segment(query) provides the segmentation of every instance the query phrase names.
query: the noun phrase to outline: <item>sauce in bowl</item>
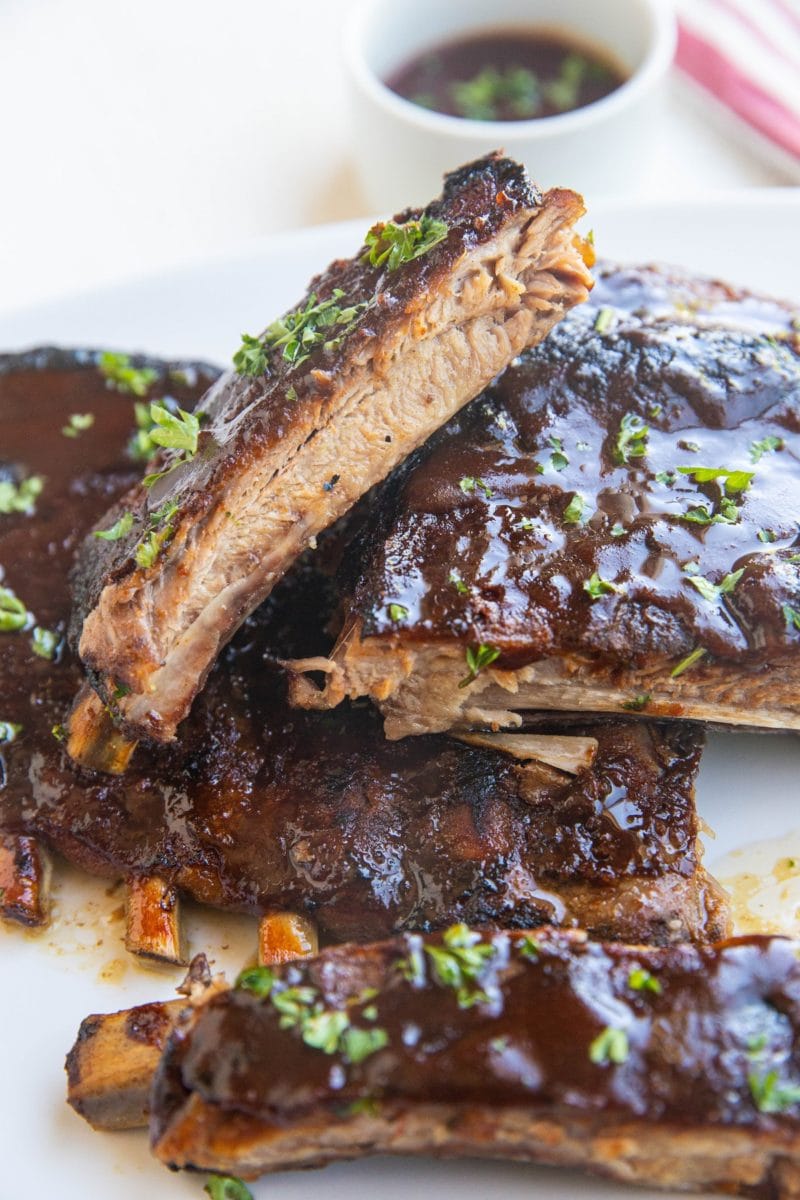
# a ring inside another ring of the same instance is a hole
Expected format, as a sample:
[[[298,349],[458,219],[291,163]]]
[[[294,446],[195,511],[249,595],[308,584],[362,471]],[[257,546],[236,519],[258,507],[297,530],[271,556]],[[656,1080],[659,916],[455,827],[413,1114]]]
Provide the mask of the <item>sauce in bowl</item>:
[[[561,114],[590,104],[610,94],[626,81],[623,72],[601,52],[549,32],[483,34],[453,41],[416,56],[387,79],[386,84],[394,92],[413,103],[447,115],[479,121],[521,121]]]

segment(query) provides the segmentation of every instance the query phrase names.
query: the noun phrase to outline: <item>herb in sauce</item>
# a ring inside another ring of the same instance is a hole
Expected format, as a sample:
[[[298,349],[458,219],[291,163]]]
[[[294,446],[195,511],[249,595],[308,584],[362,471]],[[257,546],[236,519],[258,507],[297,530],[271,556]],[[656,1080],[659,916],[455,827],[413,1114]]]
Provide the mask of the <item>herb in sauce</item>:
[[[470,589],[466,583],[452,570],[449,575],[449,581],[455,589],[457,593],[462,595],[469,594]]]
[[[388,609],[390,618],[393,622],[399,622],[408,616],[408,610],[405,606],[395,603],[390,604]]]
[[[0,721],[0,743],[9,743],[14,741],[17,735],[23,728],[21,724],[7,721]]]
[[[30,515],[35,512],[35,504],[44,487],[44,480],[42,476],[34,475],[22,480],[19,484],[15,484],[8,480],[0,480],[0,514],[9,515],[15,513]]]
[[[632,413],[626,413],[622,419],[615,447],[615,458],[619,464],[628,464],[633,459],[645,457],[647,453],[647,442],[649,435],[649,427],[636,415]]]
[[[492,489],[487,485],[483,479],[472,477],[463,477],[459,482],[459,487],[464,494],[468,495],[478,490],[482,491],[486,499],[491,499],[493,495]]]
[[[122,393],[143,397],[157,378],[157,371],[151,368],[136,368],[132,366],[130,356],[122,353],[104,352],[99,359],[98,368],[107,381],[107,386]]]
[[[602,307],[599,311],[594,324],[595,331],[601,334],[608,332],[615,322],[615,313],[613,309],[608,307]]]
[[[758,463],[764,454],[771,453],[783,449],[784,443],[782,438],[775,436],[767,436],[759,441],[752,442],[750,449],[751,459],[753,463]]]
[[[242,345],[233,358],[234,368],[242,375],[256,375],[264,373],[269,365],[270,352],[280,350],[283,359],[294,367],[306,362],[315,348],[335,349],[369,306],[370,301],[343,307],[338,303],[344,296],[342,289],[336,288],[328,299],[319,302],[316,293],[312,293],[304,306],[276,320],[259,339],[246,334],[242,335]]]
[[[583,590],[587,592],[592,601],[598,600],[603,596],[609,594],[619,592],[623,590],[620,586],[609,581],[602,579],[596,571],[583,583]]]
[[[782,610],[785,619],[787,623],[788,628],[800,631],[800,610],[788,604],[784,604]]]
[[[481,935],[471,930],[462,922],[449,928],[443,933],[443,946],[427,945],[423,948],[430,959],[434,977],[440,985],[455,990],[459,1007],[468,1008],[488,1000],[488,995],[479,985],[489,963],[496,953],[495,945],[481,941]]]
[[[60,639],[56,632],[37,626],[32,630],[31,647],[36,656],[52,661],[56,655]]]
[[[174,413],[159,403],[151,403],[150,414],[153,426],[149,432],[150,441],[156,446],[179,451],[179,457],[165,470],[146,475],[143,481],[144,487],[149,487],[182,464],[191,461],[196,453],[200,427],[200,416],[178,409]]]
[[[622,703],[622,708],[626,710],[635,712],[642,711],[647,707],[651,699],[651,693],[639,693],[638,695],[629,700]]]
[[[763,1075],[759,1075],[753,1072],[748,1075],[748,1083],[753,1100],[760,1112],[772,1114],[783,1112],[800,1103],[800,1086],[794,1084],[780,1083],[778,1070],[772,1070]]]
[[[589,1058],[594,1065],[623,1064],[629,1056],[629,1042],[627,1034],[624,1030],[612,1027],[606,1027],[592,1042],[589,1048]]]
[[[529,935],[525,935],[517,944],[517,948],[520,956],[530,961],[537,961],[540,954],[540,946],[538,942]]]
[[[481,671],[495,661],[500,655],[500,649],[486,644],[480,644],[476,647],[467,647],[465,653],[466,661],[469,673],[459,684],[460,689],[466,687],[477,678]]]
[[[682,466],[677,468],[679,473],[689,476],[697,483],[717,482],[726,495],[730,497],[738,495],[747,490],[754,476],[754,472],[717,468]]]
[[[708,602],[716,603],[721,596],[729,594],[733,591],[744,573],[744,567],[726,575],[720,584],[715,584],[706,578],[694,572],[690,573],[689,581]],[[688,572],[688,565],[684,570]]]
[[[579,524],[584,510],[585,501],[582,495],[575,493],[563,513],[563,519],[565,523],[572,524]]]
[[[678,678],[684,673],[696,664],[699,660],[705,656],[707,652],[705,648],[697,647],[674,667],[670,673],[672,678]]]
[[[239,1177],[223,1176],[212,1174],[203,1188],[211,1200],[253,1200],[252,1192]]]
[[[92,535],[99,539],[107,541],[115,541],[124,537],[131,531],[133,524],[133,514],[130,512],[125,512],[112,526],[104,530],[95,530]]]
[[[649,971],[641,967],[631,969],[628,979],[628,984],[631,989],[637,991],[647,991],[657,995],[662,993],[662,986],[659,980]]]
[[[51,728],[51,733],[55,740],[59,742],[64,742],[67,740],[68,734],[64,725],[59,723],[60,724],[54,724]]]
[[[562,472],[569,464],[569,459],[564,451],[562,439],[555,436],[551,436],[547,439],[549,444],[553,449],[553,453],[550,457],[550,468],[558,472]]]
[[[0,586],[0,632],[16,632],[22,630],[28,624],[29,618],[25,604],[20,600],[10,588]]]
[[[361,259],[375,267],[384,267],[391,272],[403,264],[421,257],[444,240],[449,230],[446,222],[424,215],[420,220],[410,220],[401,224],[393,222],[379,222],[369,230],[365,238],[366,250]]]
[[[610,536],[617,538],[624,536],[627,532],[624,526],[616,521],[610,530]]]
[[[73,439],[77,439],[81,433],[91,428],[94,423],[95,418],[93,413],[72,413],[68,419],[68,424],[62,427],[62,432],[63,436]]]
[[[141,569],[148,569],[154,565],[157,560],[162,549],[170,538],[173,532],[172,526],[168,525],[160,530],[151,530],[139,544],[134,553],[135,562]]]

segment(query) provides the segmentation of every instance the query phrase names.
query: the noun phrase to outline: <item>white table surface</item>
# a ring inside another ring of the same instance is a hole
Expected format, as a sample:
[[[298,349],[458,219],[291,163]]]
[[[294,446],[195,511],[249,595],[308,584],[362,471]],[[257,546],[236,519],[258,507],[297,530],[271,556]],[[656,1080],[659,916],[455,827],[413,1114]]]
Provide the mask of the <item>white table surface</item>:
[[[339,45],[341,28],[350,0],[9,0],[0,0],[0,311],[8,311],[48,298],[226,251],[262,234],[367,214],[354,177],[352,143]],[[751,153],[741,139],[724,130],[677,84],[657,135],[661,149],[658,161],[637,191],[642,195],[687,197],[716,188],[785,184],[792,181]]]

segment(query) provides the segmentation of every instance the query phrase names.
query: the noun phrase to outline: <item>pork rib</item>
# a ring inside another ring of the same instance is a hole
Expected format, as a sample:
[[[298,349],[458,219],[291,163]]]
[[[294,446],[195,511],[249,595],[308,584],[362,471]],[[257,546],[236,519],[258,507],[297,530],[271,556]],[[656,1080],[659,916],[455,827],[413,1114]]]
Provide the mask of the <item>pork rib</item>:
[[[228,374],[201,401],[202,426],[193,460],[182,462],[151,488],[136,487],[104,521],[107,526],[129,511],[135,519],[129,536],[112,543],[86,539],[75,575],[81,657],[101,698],[115,704],[120,726],[131,736],[170,741],[223,645],[309,543],[490,381],[517,353],[540,340],[570,307],[586,299],[591,282],[572,226],[584,210],[580,198],[568,190],[551,191],[542,199],[520,166],[495,154],[448,175],[442,197],[423,211],[401,213],[396,222],[443,222],[447,235],[427,252],[396,266],[391,258],[372,266],[362,247],[353,259],[334,262],[283,325],[297,324],[302,313],[329,302],[346,314],[321,343],[286,344],[255,364],[256,375]],[[170,538],[150,566],[138,566],[133,555],[152,516],[166,504],[176,506],[169,519]]]
[[[703,949],[681,946],[661,950],[590,943],[580,934],[478,935],[456,926],[439,939],[414,936],[362,948],[339,947],[287,970],[249,981],[261,994],[242,987],[219,994],[170,1036],[158,1070],[150,1107],[153,1150],[165,1163],[245,1176],[383,1153],[485,1156],[586,1168],[621,1181],[691,1191],[709,1190],[770,1200],[800,1196],[800,973],[796,945],[782,938],[745,938]]]
[[[357,559],[342,633],[330,659],[296,664],[295,702],[317,708],[366,693],[380,704],[389,737],[459,728],[520,724],[528,710],[628,711],[755,727],[800,729],[800,536],[800,335],[793,307],[671,271],[603,267],[590,303],[580,308],[411,459],[382,497]],[[324,671],[322,691],[299,673]]]

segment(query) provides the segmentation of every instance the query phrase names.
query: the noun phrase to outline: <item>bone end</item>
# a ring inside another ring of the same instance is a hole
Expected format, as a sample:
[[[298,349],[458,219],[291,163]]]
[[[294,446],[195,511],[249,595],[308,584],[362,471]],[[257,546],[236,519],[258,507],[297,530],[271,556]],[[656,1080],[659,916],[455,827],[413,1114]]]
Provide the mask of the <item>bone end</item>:
[[[125,945],[130,952],[149,960],[176,965],[184,965],[187,961],[182,945],[179,898],[176,889],[157,876],[146,876],[132,879],[127,884]]]
[[[33,837],[2,835],[0,839],[0,917],[31,927],[46,925],[49,919],[50,902],[49,885],[51,870],[49,856]]]
[[[295,913],[273,913],[263,916],[259,925],[259,944],[258,955],[260,965],[275,965],[318,954],[319,946],[318,933],[315,925],[308,917]]]
[[[107,708],[99,697],[88,684],[84,684],[77,696],[70,714],[68,725],[67,752],[76,763],[86,768],[116,775],[124,774],[137,742],[128,740],[115,726]]]

